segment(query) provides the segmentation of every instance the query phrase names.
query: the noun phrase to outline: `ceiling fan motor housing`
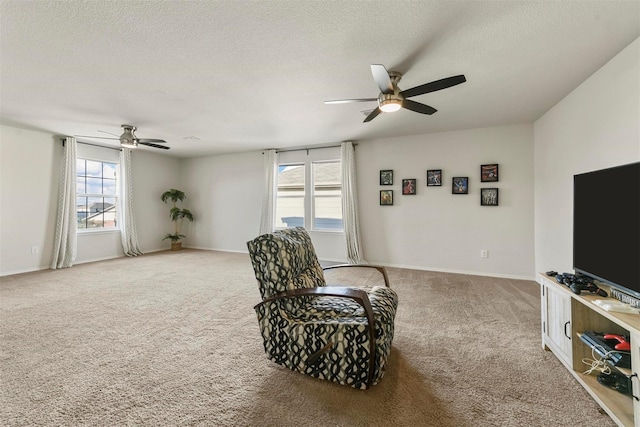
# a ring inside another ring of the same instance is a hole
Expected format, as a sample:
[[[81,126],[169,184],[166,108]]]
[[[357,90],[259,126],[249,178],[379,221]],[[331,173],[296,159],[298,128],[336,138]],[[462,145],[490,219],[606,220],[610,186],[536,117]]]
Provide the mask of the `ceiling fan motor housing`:
[[[131,147],[137,147],[137,142],[136,138],[133,134],[136,128],[134,126],[126,125],[121,126],[124,130],[123,134],[120,137],[120,141],[121,145]]]

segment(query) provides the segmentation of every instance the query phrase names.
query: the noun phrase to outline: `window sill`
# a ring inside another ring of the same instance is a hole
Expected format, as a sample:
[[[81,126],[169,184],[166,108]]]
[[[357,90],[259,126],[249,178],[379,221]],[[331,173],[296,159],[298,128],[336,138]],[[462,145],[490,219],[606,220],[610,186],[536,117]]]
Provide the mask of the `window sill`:
[[[328,230],[323,229],[319,230],[308,230],[313,233],[324,234],[344,234],[344,230]]]
[[[120,233],[120,229],[79,229],[78,228],[77,232],[77,236],[86,235],[107,234]]]
[[[342,235],[344,234],[344,230],[328,230],[324,229],[320,230],[312,229],[307,229],[308,232],[313,234],[317,234],[338,235]],[[279,231],[288,229],[294,227],[276,227],[275,226],[274,231]]]

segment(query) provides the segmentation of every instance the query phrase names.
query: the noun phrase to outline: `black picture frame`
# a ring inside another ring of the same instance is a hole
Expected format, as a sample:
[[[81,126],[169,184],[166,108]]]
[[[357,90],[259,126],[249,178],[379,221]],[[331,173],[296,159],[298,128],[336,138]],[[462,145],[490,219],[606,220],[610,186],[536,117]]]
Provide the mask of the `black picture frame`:
[[[416,184],[417,180],[415,179],[403,179],[402,182],[402,194],[405,195],[415,195],[417,190],[416,188]]]
[[[427,170],[426,180],[427,182],[427,186],[442,186],[442,170],[440,169],[437,169],[433,170]]]
[[[468,194],[468,177],[453,177],[452,180],[452,194]]]
[[[393,205],[393,190],[380,190],[380,199],[379,204],[382,206],[388,205],[387,206]]]
[[[485,164],[481,166],[481,182],[499,182],[499,173],[498,164]]]
[[[393,185],[393,170],[380,170],[380,185]]]
[[[482,188],[480,198],[481,196],[481,206],[499,206],[499,188]]]

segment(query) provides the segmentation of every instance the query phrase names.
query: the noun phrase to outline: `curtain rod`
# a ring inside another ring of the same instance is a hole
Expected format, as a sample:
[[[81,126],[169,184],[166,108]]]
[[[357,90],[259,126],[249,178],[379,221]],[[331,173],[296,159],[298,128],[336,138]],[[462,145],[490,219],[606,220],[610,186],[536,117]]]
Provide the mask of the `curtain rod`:
[[[297,151],[307,151],[307,153],[311,150],[321,149],[332,148],[340,148],[341,144],[338,145],[322,146],[303,148],[281,149],[276,149],[276,153],[290,152]],[[357,143],[353,143],[354,146],[357,146]],[[264,150],[262,153],[264,154]]]
[[[309,152],[311,150],[340,147],[342,145],[333,145],[329,146],[316,147],[304,148],[300,148],[288,149],[276,150],[276,153],[286,152],[301,151],[305,151]]]
[[[108,149],[119,151],[122,151],[122,148],[118,148],[105,146],[103,145],[95,144],[84,142],[76,141],[77,144],[81,144],[86,145],[98,147]],[[61,138],[61,140],[64,148],[66,138]]]

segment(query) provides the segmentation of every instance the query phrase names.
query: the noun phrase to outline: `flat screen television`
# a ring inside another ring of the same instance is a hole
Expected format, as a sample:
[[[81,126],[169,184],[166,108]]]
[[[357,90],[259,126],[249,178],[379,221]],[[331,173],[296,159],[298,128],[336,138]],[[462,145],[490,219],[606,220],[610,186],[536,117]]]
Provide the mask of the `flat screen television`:
[[[633,297],[640,299],[640,162],[574,175],[573,248],[573,266],[576,274],[583,274],[607,284]]]

